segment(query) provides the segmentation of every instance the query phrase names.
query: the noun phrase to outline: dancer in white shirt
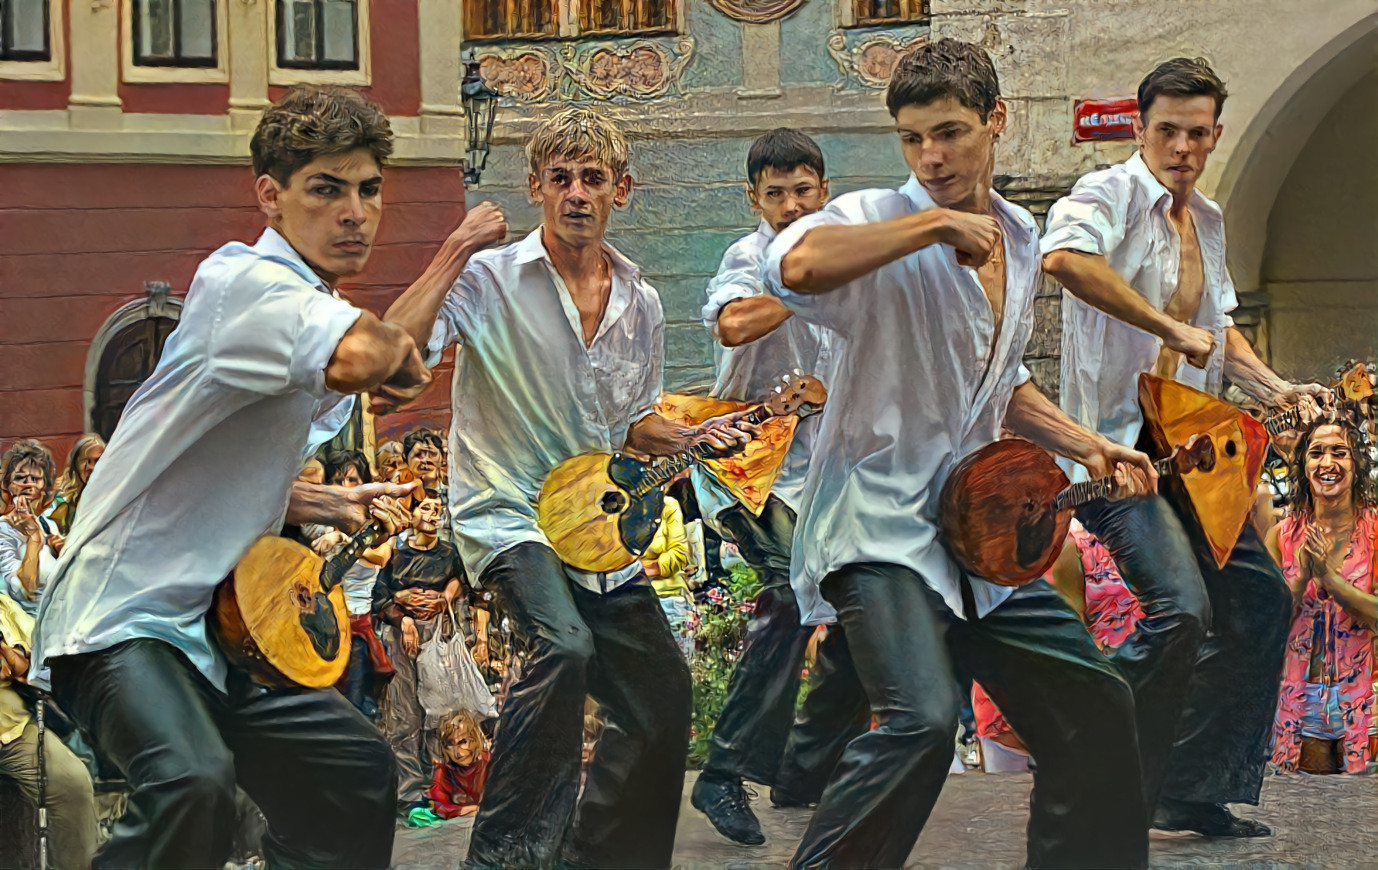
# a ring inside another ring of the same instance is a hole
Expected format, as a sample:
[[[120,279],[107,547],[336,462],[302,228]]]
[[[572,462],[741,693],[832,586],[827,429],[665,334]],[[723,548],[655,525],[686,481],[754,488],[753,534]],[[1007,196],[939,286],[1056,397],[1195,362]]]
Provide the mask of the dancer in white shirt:
[[[1225,377],[1270,407],[1302,403],[1311,417],[1320,386],[1288,384],[1262,363],[1228,316],[1238,303],[1225,259],[1225,231],[1221,209],[1194,187],[1224,129],[1218,122],[1226,88],[1204,59],[1176,58],[1157,67],[1139,86],[1135,131],[1141,150],[1124,163],[1086,175],[1050,211],[1042,244],[1045,269],[1064,285],[1061,403],[1077,422],[1122,445],[1145,444],[1137,384],[1140,373],[1154,373],[1218,395]],[[1246,524],[1227,565],[1220,570],[1176,481],[1163,492],[1114,503],[1095,501],[1079,510],[1080,521],[1106,545],[1146,614],[1113,657],[1134,688],[1147,804],[1157,827],[1233,837],[1266,836],[1272,832],[1262,823],[1236,818],[1226,803],[1258,803],[1292,607],[1290,593],[1252,523]]]
[[[382,736],[337,691],[266,689],[231,669],[206,628],[213,592],[260,536],[277,533],[287,523],[319,522],[353,532],[372,514],[392,531],[405,524],[405,513],[388,496],[410,491],[390,484],[340,490],[293,482],[301,463],[348,420],[356,392],[371,391],[378,411],[416,397],[431,379],[411,336],[338,298],[333,285],[365,267],[382,213],[382,162],[391,154],[392,134],[383,111],[349,90],[308,88],[291,92],[265,113],[251,142],[258,203],[269,224],[256,244],[228,243],[201,263],[155,371],[133,396],[83,495],[81,508],[39,613],[33,669],[51,669],[51,686],[60,705],[132,785],[131,807],[95,861],[98,867],[221,867],[229,857],[234,833],[236,785],[251,795],[270,823],[264,846],[270,865],[385,868],[390,863],[396,810],[396,766]],[[412,292],[457,276],[474,227],[466,220]]]
[[[1077,426],[1036,389],[1020,361],[1032,328],[1032,306],[1040,277],[1037,228],[1030,214],[991,191],[995,142],[1007,117],[992,61],[981,47],[946,38],[920,47],[899,64],[886,95],[912,179],[899,190],[869,190],[847,195],[783,231],[767,252],[767,283],[797,316],[835,331],[842,342],[806,485],[792,563],[793,583],[806,623],[836,622],[845,656],[834,664],[858,678],[876,725],[847,744],[793,860],[795,867],[902,867],[936,800],[948,772],[961,701],[951,667],[956,659],[989,691],[1037,760],[1028,836],[1029,866],[1144,866],[1147,843],[1130,688],[1099,652],[1072,608],[1043,580],[1012,590],[963,573],[943,545],[937,522],[939,492],[956,463],[1000,437],[1002,427],[1086,466],[1097,476],[1114,474],[1118,496],[1148,491],[1156,482],[1147,457]]]
[[[404,325],[436,362],[446,346],[456,342],[450,442],[450,505],[455,537],[466,566],[496,598],[533,655],[505,703],[467,859],[469,866],[518,866],[669,867],[685,771],[692,704],[690,673],[659,603],[638,562],[616,573],[588,574],[562,563],[537,525],[534,505],[543,481],[557,464],[580,453],[628,449],[651,455],[672,455],[700,442],[724,451],[748,442],[756,430],[723,418],[690,430],[653,413],[662,385],[664,320],[658,296],[637,267],[603,240],[611,211],[626,204],[632,188],[627,142],[613,124],[586,109],[570,109],[540,124],[527,142],[531,196],[543,209],[543,224],[517,243],[476,255],[455,284],[393,306],[386,319]],[[583,709],[590,695],[608,723],[599,739],[583,791],[579,791]],[[499,213],[485,203],[474,210]]]
[[[748,846],[765,840],[742,786],[743,779],[770,785],[772,801],[778,806],[797,806],[815,802],[822,785],[792,760],[816,751],[814,745],[794,743],[787,770],[781,766],[791,728],[803,660],[814,627],[803,625],[789,581],[790,555],[797,511],[819,418],[800,420],[780,472],[759,515],[749,511],[701,466],[692,471],[699,512],[719,534],[737,545],[746,563],[756,571],[764,586],[756,598],[746,644],[733,671],[726,700],[714,728],[708,756],[692,793],[692,802],[723,835]],[[754,402],[780,383],[781,376],[797,370],[827,378],[832,340],[828,330],[795,316],[764,288],[765,249],[780,230],[823,207],[828,196],[824,156],[814,140],[795,130],[781,127],[760,137],[752,145],[747,156],[748,196],[762,219],[758,229],[730,246],[707,290],[702,318],[718,343],[718,374],[712,396]]]

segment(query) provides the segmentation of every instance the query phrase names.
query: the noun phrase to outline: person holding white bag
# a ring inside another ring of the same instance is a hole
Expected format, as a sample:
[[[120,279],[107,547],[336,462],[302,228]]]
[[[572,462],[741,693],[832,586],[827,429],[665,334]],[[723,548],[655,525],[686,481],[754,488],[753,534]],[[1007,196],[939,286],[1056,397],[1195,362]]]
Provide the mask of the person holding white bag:
[[[384,624],[383,641],[397,674],[390,685],[383,713],[383,731],[396,755],[399,768],[398,804],[405,807],[422,800],[434,759],[425,739],[425,711],[420,699],[422,675],[416,664],[422,646],[440,634],[443,639],[458,630],[470,644],[475,640],[466,603],[458,600],[468,579],[456,546],[438,537],[438,527],[443,508],[438,498],[425,498],[414,508],[412,533],[397,540],[391,561],[380,573],[374,592],[374,611]]]

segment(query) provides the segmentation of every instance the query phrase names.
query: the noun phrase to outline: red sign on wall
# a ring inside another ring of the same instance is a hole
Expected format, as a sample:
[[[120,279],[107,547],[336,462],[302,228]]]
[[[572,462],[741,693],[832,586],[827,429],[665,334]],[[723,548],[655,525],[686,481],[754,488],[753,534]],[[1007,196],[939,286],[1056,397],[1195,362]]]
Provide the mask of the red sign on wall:
[[[1133,139],[1132,120],[1138,116],[1137,100],[1133,98],[1107,100],[1079,100],[1074,105],[1073,132],[1074,142],[1121,140]]]

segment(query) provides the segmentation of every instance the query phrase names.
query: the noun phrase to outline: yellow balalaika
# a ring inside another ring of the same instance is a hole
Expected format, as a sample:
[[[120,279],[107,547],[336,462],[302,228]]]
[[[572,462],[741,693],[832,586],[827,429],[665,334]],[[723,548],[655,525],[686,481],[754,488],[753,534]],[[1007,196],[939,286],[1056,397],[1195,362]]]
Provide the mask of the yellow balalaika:
[[[560,464],[548,475],[537,500],[537,522],[560,559],[583,572],[612,572],[634,563],[649,546],[660,523],[664,503],[663,486],[693,463],[712,461],[712,448],[700,445],[674,456],[645,462],[622,453],[598,453],[579,455]],[[808,416],[821,410],[827,395],[824,385],[811,375],[802,375],[790,378],[763,403],[749,412],[746,419],[756,426],[774,418]]]
[[[219,645],[231,664],[249,673],[257,682],[271,686],[296,685],[319,689],[332,686],[340,679],[348,663],[351,644],[350,626],[341,582],[349,567],[387,532],[376,520],[355,535],[327,561],[296,541],[277,536],[261,537],[217,588],[208,618]]]

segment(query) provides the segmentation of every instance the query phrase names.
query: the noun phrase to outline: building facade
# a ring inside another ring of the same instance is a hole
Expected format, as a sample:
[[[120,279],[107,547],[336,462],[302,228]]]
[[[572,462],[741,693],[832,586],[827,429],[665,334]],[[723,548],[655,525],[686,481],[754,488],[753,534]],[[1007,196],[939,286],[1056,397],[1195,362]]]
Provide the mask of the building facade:
[[[298,83],[341,84],[359,88],[383,106],[398,138],[383,190],[387,209],[367,273],[341,289],[355,303],[379,313],[415,277],[463,215],[464,124],[458,98],[461,11],[455,3],[406,0],[8,0],[0,8],[0,442],[38,436],[60,456],[83,430],[109,434],[131,392],[152,369],[200,259],[229,240],[253,241],[264,225],[253,195],[247,143],[262,111],[287,88]],[[449,375],[440,371],[434,388],[406,414],[377,421],[380,435],[415,425],[446,425]]]
[[[696,318],[706,284],[728,244],[756,225],[743,191],[746,153],[754,136],[778,126],[795,126],[815,136],[825,152],[834,195],[861,187],[899,185],[906,175],[882,90],[899,55],[924,40],[951,36],[984,44],[995,60],[1012,119],[997,151],[997,187],[1039,216],[1084,172],[1128,158],[1134,145],[1123,141],[1073,142],[1073,110],[1080,100],[1133,97],[1144,73],[1173,55],[1206,56],[1232,91],[1221,119],[1226,129],[1202,185],[1227,213],[1230,265],[1243,303],[1237,318],[1281,371],[1297,377],[1322,375],[1346,357],[1378,354],[1378,173],[1371,158],[1378,121],[1378,8],[1374,0],[1120,0],[642,0],[608,3],[593,0],[529,0],[509,4],[471,0],[466,4],[465,45],[477,53],[488,83],[506,96],[488,169],[469,197],[495,200],[509,209],[515,228],[532,228],[540,218],[527,202],[520,140],[532,122],[572,100],[593,105],[622,121],[632,136],[635,191],[628,211],[614,217],[612,236],[660,290],[667,313],[667,386],[701,385],[711,373],[711,340]],[[1039,383],[1055,393],[1059,369],[1060,290],[1048,283],[1027,360]]]

